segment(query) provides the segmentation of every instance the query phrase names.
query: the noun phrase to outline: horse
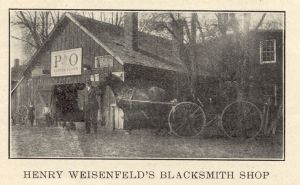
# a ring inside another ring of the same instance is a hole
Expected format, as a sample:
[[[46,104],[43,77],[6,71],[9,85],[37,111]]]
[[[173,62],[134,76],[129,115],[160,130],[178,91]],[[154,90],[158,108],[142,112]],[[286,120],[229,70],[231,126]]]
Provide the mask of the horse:
[[[126,129],[130,130],[135,128],[150,127],[154,127],[158,128],[158,132],[168,126],[167,121],[167,116],[171,106],[161,103],[155,103],[158,102],[165,102],[167,99],[166,92],[164,89],[157,86],[151,86],[149,85],[142,88],[140,87],[132,87],[115,76],[111,74],[106,79],[105,85],[109,86],[112,90],[116,98],[116,102],[117,106],[123,110],[125,114],[125,120],[129,123],[130,127]]]

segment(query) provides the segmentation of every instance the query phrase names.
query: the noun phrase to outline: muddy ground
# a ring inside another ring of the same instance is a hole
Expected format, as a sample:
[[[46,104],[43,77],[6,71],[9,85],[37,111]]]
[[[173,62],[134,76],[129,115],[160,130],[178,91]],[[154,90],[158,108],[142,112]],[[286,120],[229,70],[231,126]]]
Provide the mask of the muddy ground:
[[[158,134],[154,129],[148,129],[134,130],[129,134],[123,131],[109,131],[99,128],[98,134],[86,134],[83,123],[78,123],[76,131],[67,131],[61,127],[33,127],[21,125],[11,126],[10,155],[13,158],[35,158],[39,157],[44,158],[56,158],[65,157],[69,158],[86,157],[109,158],[128,158],[132,159],[145,158],[149,159],[160,158],[249,158],[260,159],[264,158],[271,159],[282,159],[283,147],[282,134],[278,133],[277,135],[269,137],[261,137],[248,142],[237,139],[231,140],[227,139],[220,133],[210,134],[209,129],[203,137],[203,135],[197,138],[180,138],[170,135],[166,132]]]

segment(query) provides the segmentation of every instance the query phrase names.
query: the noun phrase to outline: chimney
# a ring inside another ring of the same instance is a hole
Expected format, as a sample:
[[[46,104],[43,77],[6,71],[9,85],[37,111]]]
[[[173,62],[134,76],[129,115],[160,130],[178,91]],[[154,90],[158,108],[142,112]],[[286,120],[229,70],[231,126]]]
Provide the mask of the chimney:
[[[17,59],[14,59],[14,67],[17,68],[21,65],[20,64],[19,59],[15,58]]]
[[[125,42],[126,46],[133,50],[138,50],[138,13],[136,12],[127,12],[125,13],[124,26],[125,30],[124,31]]]

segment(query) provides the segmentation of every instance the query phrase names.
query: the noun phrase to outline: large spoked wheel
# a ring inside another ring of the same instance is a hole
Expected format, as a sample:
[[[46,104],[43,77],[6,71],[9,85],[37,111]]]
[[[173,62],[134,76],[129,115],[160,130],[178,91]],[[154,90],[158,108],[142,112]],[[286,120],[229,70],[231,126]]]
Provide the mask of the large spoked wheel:
[[[205,126],[206,120],[205,114],[203,110],[200,106],[195,103],[189,102],[182,102],[173,107],[169,114],[168,121],[170,132],[175,135],[181,137],[194,137],[198,135],[203,131],[203,127]]]
[[[222,113],[221,118],[221,127],[227,137],[232,138],[239,138],[252,139],[256,137],[261,131],[263,127],[263,117],[261,112],[257,106],[250,102],[246,101],[235,101],[225,107]]]

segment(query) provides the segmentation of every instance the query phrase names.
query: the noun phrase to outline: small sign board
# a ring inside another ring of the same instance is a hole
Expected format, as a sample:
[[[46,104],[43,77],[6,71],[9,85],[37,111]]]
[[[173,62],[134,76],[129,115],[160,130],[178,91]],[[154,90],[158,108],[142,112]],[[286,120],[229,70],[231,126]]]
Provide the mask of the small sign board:
[[[124,72],[112,72],[112,74],[116,76],[122,80],[123,82],[124,80]]]
[[[95,81],[98,82],[99,82],[100,76],[99,78],[99,74],[95,74]]]
[[[95,59],[95,68],[106,68],[106,67],[108,68],[113,66],[113,57],[110,55],[106,55],[102,56],[96,56]]]
[[[51,52],[51,77],[66,76],[77,75],[81,75],[82,63],[82,48],[75,48],[77,49],[64,50]]]
[[[99,82],[100,76],[99,74],[93,74],[91,75],[90,76],[90,81],[95,82]]]

